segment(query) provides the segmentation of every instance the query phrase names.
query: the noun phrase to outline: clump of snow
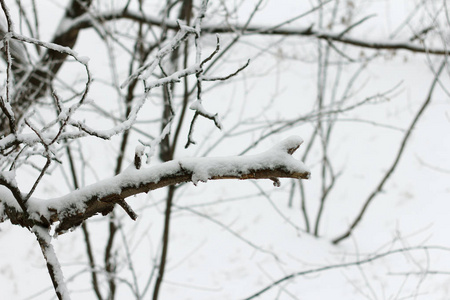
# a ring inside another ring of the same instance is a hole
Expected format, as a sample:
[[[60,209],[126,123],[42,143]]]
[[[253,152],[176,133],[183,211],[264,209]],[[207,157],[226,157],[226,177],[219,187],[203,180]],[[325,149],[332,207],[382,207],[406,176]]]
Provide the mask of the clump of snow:
[[[294,159],[291,155],[300,145],[303,141],[301,137],[292,136],[275,145],[272,149],[261,154],[250,156],[239,156],[211,158],[191,158],[183,159],[179,161],[181,167],[193,171],[192,180],[195,185],[200,181],[205,182],[213,177],[218,177],[226,175],[239,177],[243,174],[247,173],[253,170],[257,170],[268,169],[273,170],[278,168],[282,168],[289,172],[296,173],[310,173],[309,169],[301,161]]]
[[[218,114],[213,114],[207,111],[202,104],[202,101],[198,99],[197,99],[190,105],[190,109],[195,111],[202,116],[214,120],[214,121],[216,125],[219,129],[223,129],[223,126],[219,117]]]
[[[18,211],[22,211],[22,210],[19,204],[15,198],[12,193],[6,186],[0,185],[0,219],[4,219],[3,214],[4,214],[5,206],[12,207]],[[0,172],[0,178],[8,184],[12,186],[17,186],[17,185],[15,177],[15,171],[3,171],[5,172]]]
[[[291,136],[273,146],[271,151],[279,151],[287,153],[292,149],[294,151],[303,143],[303,139],[301,137],[297,136]],[[292,151],[291,153],[288,154],[292,154]]]
[[[60,120],[68,119],[67,118],[67,110],[63,110],[59,113],[58,118]]]
[[[0,172],[0,178],[1,178],[7,182],[9,184],[13,186],[17,186],[16,179],[16,175],[15,170],[10,170],[12,171],[6,171]]]
[[[139,156],[143,156],[144,154],[145,146],[144,146],[140,144],[141,145],[137,145],[135,149],[135,155]]]
[[[79,56],[81,57],[77,57],[77,60],[82,63],[82,64],[87,65],[90,59],[89,57],[85,56]]]

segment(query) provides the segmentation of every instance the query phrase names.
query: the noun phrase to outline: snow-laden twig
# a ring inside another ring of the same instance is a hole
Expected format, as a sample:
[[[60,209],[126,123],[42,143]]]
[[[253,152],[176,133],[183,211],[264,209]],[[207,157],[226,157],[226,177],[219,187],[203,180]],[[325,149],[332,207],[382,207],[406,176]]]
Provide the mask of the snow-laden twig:
[[[213,120],[215,125],[218,129],[222,130],[223,126],[220,120],[218,113],[214,114],[207,111],[203,106],[202,101],[203,81],[206,80],[212,81],[217,80],[226,80],[236,75],[248,66],[249,62],[235,72],[227,76],[223,77],[210,78],[208,79],[203,76],[204,72],[203,65],[208,62],[219,52],[220,48],[220,40],[218,35],[216,35],[217,42],[215,50],[205,59],[201,62],[201,54],[200,31],[199,21],[196,27],[198,31],[195,41],[196,49],[196,61],[200,67],[196,74],[197,82],[196,86],[197,90],[197,99],[191,104],[189,108],[195,111],[195,113],[191,121],[187,141],[184,148],[188,148],[191,144],[195,144],[193,137],[194,128],[198,115],[208,119]]]
[[[51,243],[52,239],[47,229],[39,226],[34,226],[32,229],[33,233],[35,234],[39,244],[44,257],[47,263],[47,268],[51,278],[58,299],[63,300],[71,300],[70,295],[66,285],[62,271],[54,249]]]
[[[6,97],[5,101],[1,96],[0,102],[0,106],[2,110],[5,114],[9,121],[10,130],[14,134],[16,134],[15,116],[10,104],[11,100],[10,97],[12,89],[12,80],[13,82],[12,73],[12,61],[10,39],[11,35],[14,29],[9,10],[4,1],[5,0],[1,0],[0,2],[7,21],[7,31],[2,38],[1,42],[4,46],[6,53],[7,60],[6,79]],[[0,48],[2,48],[1,44]]]
[[[147,168],[135,169],[129,169],[116,176],[79,189],[59,198],[49,199],[39,199],[31,197],[27,202],[30,219],[37,224],[51,224],[58,221],[60,222],[56,231],[60,233],[79,225],[85,220],[98,213],[108,214],[119,199],[124,199],[135,194],[144,193],[167,186],[187,182],[199,183],[211,180],[230,179],[262,179],[287,178],[298,178],[307,179],[310,175],[309,169],[300,161],[292,157],[293,152],[304,142],[301,138],[294,136],[284,140],[267,151],[258,155],[221,157],[214,158],[204,157],[175,160]],[[0,205],[4,202],[15,201],[13,195],[5,188],[0,185]]]
[[[124,88],[134,80],[138,78],[144,80],[148,79],[164,57],[178,48],[181,43],[187,39],[190,35],[195,33],[195,30],[194,30],[188,26],[183,25],[177,21],[177,26],[179,30],[175,36],[163,47],[159,50],[155,56],[155,58],[148,63],[138,69],[132,74],[122,83],[120,87]]]
[[[79,56],[77,52],[68,47],[64,47],[55,43],[51,43],[28,37],[13,32],[12,26],[8,26],[9,32],[4,36],[3,41],[7,49],[8,41],[15,40],[22,42],[29,43],[71,56],[78,62],[84,66],[87,76],[86,84],[79,101],[67,109],[63,110],[59,102],[59,107],[60,112],[59,116],[54,120],[41,129],[33,128],[34,136],[31,134],[23,135],[16,132],[14,112],[9,102],[10,92],[9,84],[7,84],[7,92],[6,101],[0,98],[0,106],[9,120],[11,132],[13,133],[5,137],[0,140],[0,151],[19,144],[24,143],[30,146],[39,143],[46,147],[60,141],[62,136],[67,136],[67,134],[63,134],[63,129],[65,128],[74,112],[85,103],[91,82],[91,75],[88,66],[88,58]],[[61,124],[59,131],[55,133],[48,134],[47,130],[57,123]],[[10,55],[8,55],[8,65],[9,65]],[[78,133],[75,137],[81,137]],[[11,77],[8,74],[7,78]],[[50,161],[49,157],[46,158]],[[10,74],[9,70],[7,73]]]
[[[224,128],[217,113],[215,114],[209,112],[204,108],[201,100],[197,99],[188,107],[192,110],[193,110],[199,115],[203,117],[214,121],[216,127],[220,129]]]

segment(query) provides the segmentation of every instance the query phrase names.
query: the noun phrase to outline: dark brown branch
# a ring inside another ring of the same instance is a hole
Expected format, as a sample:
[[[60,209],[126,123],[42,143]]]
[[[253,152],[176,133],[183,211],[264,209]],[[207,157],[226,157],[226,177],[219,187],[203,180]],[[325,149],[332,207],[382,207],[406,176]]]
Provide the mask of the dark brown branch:
[[[57,229],[57,233],[62,233],[81,224],[85,220],[96,214],[101,213],[105,215],[111,211],[115,202],[110,200],[124,198],[141,193],[147,193],[152,190],[158,189],[164,187],[192,181],[193,172],[179,169],[177,172],[163,177],[157,182],[142,182],[135,184],[128,184],[122,187],[122,192],[118,194],[114,194],[106,195],[100,198],[95,196],[85,202],[87,207],[84,211],[80,211],[76,213],[63,211],[58,213],[52,213],[51,218],[52,222],[59,220],[61,221]],[[277,169],[269,169],[251,170],[247,173],[243,173],[239,175],[231,174],[226,174],[209,178],[210,180],[229,179],[260,179],[283,178],[298,178],[307,179],[309,176],[309,172],[298,173],[289,171],[281,166]],[[71,209],[64,209],[68,211]]]
[[[372,41],[364,39],[349,37],[340,33],[329,32],[315,29],[310,25],[303,27],[286,27],[255,25],[250,25],[244,28],[245,25],[237,24],[232,28],[228,26],[203,24],[202,27],[202,33],[209,33],[213,34],[220,33],[234,33],[242,31],[242,34],[248,35],[252,34],[265,35],[305,36],[314,37],[320,39],[339,42],[365,48],[384,50],[406,50],[415,52],[439,55],[448,55],[448,49],[444,48],[431,48],[415,43],[410,42],[409,40],[401,41],[391,41],[387,40]],[[164,27],[171,30],[178,30],[179,27],[176,21],[165,20],[136,12],[119,10],[119,11],[106,12],[98,16],[98,22],[105,21],[110,21],[120,19],[127,19],[152,25]],[[68,30],[79,30],[85,28],[89,28],[93,26],[91,16],[83,15],[75,21]]]
[[[113,258],[113,253],[112,251],[116,234],[118,229],[115,223],[114,213],[111,213],[109,220],[109,234],[105,249],[104,261],[106,274],[109,290],[109,294],[107,299],[115,299],[116,283],[114,276],[116,271],[116,265]]]
[[[95,260],[90,239],[90,236],[89,231],[87,227],[87,223],[86,222],[82,224],[82,229],[86,248],[86,252],[88,257],[91,276],[92,283],[92,287],[96,295],[97,299],[101,300],[103,299],[100,291],[96,268]]]
[[[163,240],[163,244],[161,256],[160,263],[158,267],[158,275],[156,279],[152,300],[157,300],[159,295],[160,288],[164,277],[166,261],[167,261],[168,247],[169,242],[170,226],[172,206],[174,196],[175,192],[175,186],[170,186],[168,190],[168,194],[167,196],[164,223]]]
[[[136,220],[138,216],[134,211],[128,204],[124,199],[120,199],[115,203],[119,204],[128,215],[131,219],[135,221]]]

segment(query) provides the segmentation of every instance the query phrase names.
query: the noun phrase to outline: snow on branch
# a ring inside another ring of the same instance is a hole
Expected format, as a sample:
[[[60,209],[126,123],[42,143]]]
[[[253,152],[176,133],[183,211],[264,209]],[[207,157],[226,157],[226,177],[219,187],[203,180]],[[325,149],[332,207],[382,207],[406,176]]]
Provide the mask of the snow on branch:
[[[56,254],[53,246],[51,243],[52,238],[49,233],[48,229],[37,226],[33,226],[32,231],[35,234],[39,244],[44,257],[47,263],[47,268],[49,273],[55,290],[57,295],[58,299],[70,300],[71,298],[67,287],[64,278],[61,267]]]
[[[172,52],[179,47],[181,43],[187,39],[190,35],[195,33],[195,30],[191,29],[189,26],[183,25],[179,22],[177,22],[177,34],[165,45],[159,50],[155,56],[155,58],[148,63],[138,69],[123,82],[120,87],[124,88],[134,80],[139,79],[145,80],[149,78],[155,69],[165,56]],[[184,75],[179,74],[175,75],[172,75],[168,82],[175,81]],[[157,86],[167,82],[162,83],[154,85]]]
[[[30,220],[21,220],[17,213],[21,210],[18,206],[12,207],[10,203],[15,203],[14,196],[5,186],[0,185],[0,211],[3,215],[3,219],[9,218],[14,223],[23,224],[50,225],[59,221],[56,233],[60,234],[79,225],[85,220],[97,213],[108,214],[117,203],[125,209],[130,216],[134,214],[123,200],[128,197],[167,186],[188,182],[198,183],[210,180],[229,179],[268,179],[278,182],[278,178],[295,178],[308,179],[310,175],[309,169],[300,161],[291,156],[299,147],[303,141],[300,137],[292,136],[275,145],[269,150],[258,155],[246,156],[237,156],[210,158],[211,157],[188,158],[171,161],[147,168],[135,169],[134,165],[118,175],[74,191],[62,197],[51,199],[44,199],[30,198],[27,203],[27,214],[20,214],[29,216]]]

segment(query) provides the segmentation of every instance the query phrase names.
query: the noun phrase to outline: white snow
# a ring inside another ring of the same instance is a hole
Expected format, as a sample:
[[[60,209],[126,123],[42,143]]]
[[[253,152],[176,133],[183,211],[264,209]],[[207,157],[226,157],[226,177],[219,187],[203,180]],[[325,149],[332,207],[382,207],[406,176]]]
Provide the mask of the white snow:
[[[9,189],[2,185],[0,185],[0,219],[3,219],[5,216],[2,214],[4,213],[5,205],[12,207],[18,211],[22,211],[22,210],[18,203]]]
[[[113,194],[120,194],[125,187],[136,187],[142,184],[159,182],[162,177],[171,176],[183,170],[192,172],[192,181],[195,185],[200,181],[205,182],[213,178],[222,176],[239,177],[254,170],[258,170],[282,168],[288,172],[297,173],[304,173],[310,171],[304,164],[287,153],[288,149],[297,148],[304,141],[299,137],[294,136],[284,140],[266,152],[256,155],[221,157],[207,157],[187,158],[171,161],[150,167],[137,170],[133,167],[128,168],[120,174],[114,177],[100,181],[91,185],[81,188],[61,197],[50,199],[29,198],[28,203],[30,216],[38,220],[42,216],[49,219],[52,211],[73,213],[82,212],[86,207],[86,201],[93,199],[95,197],[101,198]],[[136,150],[143,151],[142,146]]]
[[[78,58],[77,56],[77,60],[82,63],[82,64],[87,65],[90,59],[89,57],[85,56],[79,56]]]
[[[71,299],[70,294],[67,288],[61,267],[52,244],[52,239],[49,233],[45,228],[38,226],[33,226],[32,231],[40,238],[44,240],[47,245],[48,246],[42,249],[43,253],[48,264],[52,265],[55,280],[58,284],[57,291],[62,295],[62,299],[69,300]]]
[[[5,217],[4,213],[5,205],[9,207],[11,207],[17,210],[18,211],[22,211],[22,209],[10,190],[6,187],[2,185],[0,185],[0,220],[3,220]],[[0,172],[0,177],[4,180],[10,185],[13,186],[17,186],[16,180],[15,177],[16,176],[15,171],[2,171],[4,172]]]
[[[145,146],[144,146],[140,144],[136,146],[135,149],[135,155],[139,156],[143,156],[144,154]]]
[[[78,58],[78,53],[72,49],[68,47],[62,46],[54,43],[46,42],[33,38],[24,36],[14,32],[13,34],[12,32],[11,38],[21,41],[25,42],[42,46],[48,49],[63,53],[67,53],[67,54],[76,58]]]
[[[179,160],[181,167],[193,171],[192,181],[195,184],[200,181],[205,182],[216,176],[230,175],[239,176],[240,174],[247,173],[252,170],[266,169],[275,169],[281,166],[286,168],[287,171],[300,173],[309,172],[309,169],[300,161],[295,159],[287,153],[287,149],[298,147],[303,141],[300,137],[292,136],[275,145],[273,148],[259,155],[226,157],[206,158],[199,159],[197,158],[187,158]]]
[[[405,128],[405,120],[416,108],[428,86],[429,70],[425,67],[427,55],[411,55],[405,51],[377,51],[379,56],[373,64],[368,63],[362,86],[356,80],[348,92],[362,98],[405,78],[404,91],[387,106],[371,105],[354,113],[344,115],[332,137],[333,142],[328,151],[338,178],[336,188],[329,195],[321,225],[320,238],[295,231],[275,213],[269,201],[252,189],[253,185],[232,180],[194,187],[187,185],[179,188],[172,221],[168,268],[162,292],[166,299],[241,299],[291,273],[365,258],[370,254],[411,245],[434,244],[449,247],[449,142],[444,138],[448,132],[448,99],[443,93],[436,96],[434,102],[415,131],[411,145],[390,184],[370,208],[362,223],[347,241],[337,246],[331,245],[329,241],[344,230],[359,211],[363,200],[385,170],[398,146],[400,131],[392,132],[383,128],[352,121],[367,118]],[[210,74],[230,71],[230,65],[251,56],[256,58],[252,69],[246,70],[245,82],[207,90],[208,96],[219,99],[206,108],[226,117],[228,131],[206,135],[203,126],[197,127],[198,145],[187,150],[188,155],[199,153],[217,141],[221,145],[212,150],[215,155],[224,155],[241,150],[285,121],[296,118],[296,114],[306,114],[316,98],[317,65],[311,62],[317,57],[317,39],[301,38],[300,45],[295,38],[282,39],[258,38],[255,31],[254,38],[248,39],[245,33],[241,36],[241,42]],[[299,277],[273,289],[257,299],[374,299],[447,299],[448,275],[433,272],[449,272],[449,252],[424,251],[420,253],[407,253],[366,265]],[[0,283],[3,298],[23,299],[49,286],[48,277],[44,266],[37,267],[42,259],[34,240],[27,231],[5,221],[0,229],[1,248]],[[130,263],[135,263],[140,288],[146,284],[146,275],[154,266],[158,250],[162,228],[165,191],[156,192],[129,199],[132,205],[143,208],[139,226],[132,222],[120,222],[126,237],[116,243],[117,257],[124,271],[127,257],[121,251],[127,241],[133,250]],[[371,14],[370,6],[376,5],[380,8],[375,19],[391,17],[388,23],[381,21],[347,35],[347,40],[358,38],[386,43],[400,39],[384,40],[388,33],[403,23],[402,14],[427,14],[433,11],[413,11],[406,9],[428,1],[369,1],[366,6],[356,7],[354,13]],[[298,15],[308,2],[283,0],[265,2],[248,27],[249,32],[263,24],[269,29],[294,14]],[[294,190],[293,206],[286,206],[290,187],[283,183],[281,189],[274,189],[269,181],[257,182],[281,211],[299,227],[304,228],[304,220],[301,215],[298,184]],[[59,236],[57,247],[59,261],[69,263],[85,254],[81,232]],[[85,153],[101,179],[110,176],[114,167],[109,153],[96,149]],[[310,222],[314,222],[319,199],[321,175],[304,182]],[[320,30],[316,15],[311,15],[285,27],[285,31],[306,30],[313,22],[317,35],[338,32],[343,25],[324,31]],[[198,182],[225,168],[232,168],[218,158],[210,161],[206,170],[196,167],[195,175]],[[266,145],[283,134],[300,134],[306,138],[315,124],[298,123],[293,129],[276,133],[258,145]],[[100,222],[92,221],[90,229],[99,252],[104,245],[106,217]],[[169,26],[177,26],[174,20],[149,16],[159,10],[127,11],[134,18],[144,17],[150,22],[165,22]],[[367,57],[373,51],[332,42],[334,47],[358,61],[360,52]],[[37,194],[55,196],[65,183],[56,175]],[[335,92],[338,96],[358,64],[343,61],[341,82]],[[270,257],[232,237],[225,227],[257,246],[277,254],[281,262],[275,262]],[[89,272],[84,272],[71,283],[72,289],[81,292],[91,287]],[[307,162],[320,174],[320,140],[316,140]],[[111,111],[117,108],[111,87],[101,86],[95,101],[111,101]],[[253,1],[244,1],[231,25],[240,23],[254,7]],[[405,29],[397,36],[406,42],[421,20],[416,18],[406,23]],[[204,33],[214,27],[230,28],[221,18],[213,18],[210,25],[201,26]],[[16,202],[9,191],[0,186],[0,199],[17,206]],[[17,139],[31,145],[40,141],[34,134],[19,135]],[[134,296],[129,288],[118,288],[118,299],[128,299]],[[109,80],[110,72],[102,64],[95,77]],[[99,125],[80,109],[80,118],[95,129]],[[105,193],[128,178],[122,173],[122,179],[104,184]],[[124,56],[118,52],[117,59],[120,74],[126,74]],[[141,176],[153,176],[144,169],[142,173],[131,170],[130,182]],[[11,134],[0,141],[0,150],[16,138]],[[205,51],[214,47],[213,39],[204,35]],[[150,107],[141,114],[150,119],[157,110],[148,103]],[[67,266],[66,276],[77,275],[84,265],[76,269]],[[330,62],[339,64],[339,53],[331,49]],[[81,132],[63,133],[60,139],[86,135]],[[49,24],[40,31],[47,34],[54,33],[55,24]],[[84,150],[91,146],[92,139],[81,139],[80,143]],[[148,133],[157,135],[161,128],[148,124]],[[104,12],[100,6],[98,15],[122,14],[122,10]],[[150,167],[155,173],[159,167],[178,169],[179,164]],[[327,73],[327,81],[332,82],[337,75],[334,69]],[[63,69],[62,77],[73,83],[71,74]],[[205,217],[194,215],[186,209],[198,209]],[[242,121],[236,131],[232,131],[234,119]],[[94,48],[89,40],[76,45]],[[189,158],[178,160],[187,166],[191,163]],[[224,112],[228,103],[233,108],[226,116]],[[238,137],[231,134],[255,129]],[[427,164],[444,169],[440,172],[429,168]],[[86,171],[87,181],[94,182],[91,174]],[[124,280],[131,282],[130,275],[122,273]],[[442,77],[443,86],[448,85],[448,77]],[[143,242],[135,244],[136,239],[148,241],[149,247]],[[224,33],[224,45],[228,43],[229,35]],[[239,164],[239,159],[232,158],[232,165]],[[42,295],[37,298],[52,298],[51,290],[48,296]],[[424,43],[432,51],[434,43]],[[112,148],[117,148],[117,140],[112,140]],[[67,22],[60,30],[74,25]],[[273,146],[289,149],[288,144]],[[89,191],[85,190],[77,195],[86,196]],[[128,158],[132,156],[134,148],[130,147]],[[444,36],[448,28],[443,26],[441,30]],[[0,201],[0,215],[5,202]],[[91,17],[87,13],[78,20]],[[420,40],[408,43],[420,45]],[[91,66],[96,62],[92,54]],[[431,62],[438,57],[429,56]]]

